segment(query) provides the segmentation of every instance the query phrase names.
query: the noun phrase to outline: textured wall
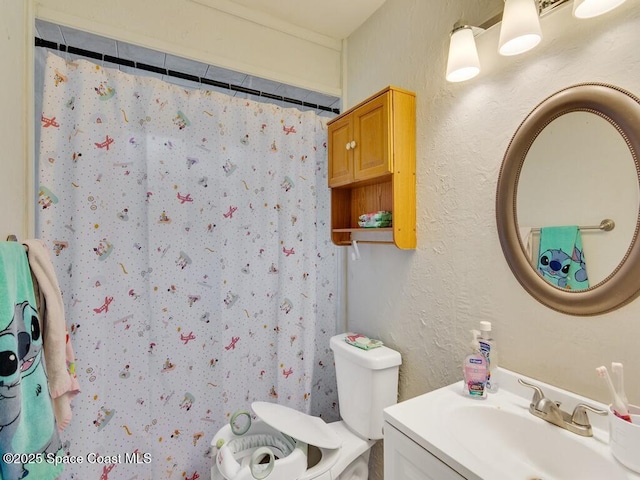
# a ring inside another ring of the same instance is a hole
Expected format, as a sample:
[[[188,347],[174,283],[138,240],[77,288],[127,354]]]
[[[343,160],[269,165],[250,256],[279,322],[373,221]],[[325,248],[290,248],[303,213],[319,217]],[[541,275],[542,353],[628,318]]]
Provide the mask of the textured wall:
[[[31,191],[31,183],[28,179],[31,172],[27,167],[26,156],[31,151],[26,120],[32,118],[27,112],[31,90],[30,78],[25,59],[30,59],[26,38],[30,37],[30,30],[28,24],[28,2],[9,0],[1,0],[0,5],[0,32],[0,51],[3,62],[12,68],[3,68],[0,74],[0,101],[4,113],[0,119],[0,145],[2,146],[0,186],[3,207],[0,211],[0,240],[5,240],[8,234],[14,234],[24,239],[29,231],[27,219],[32,215],[28,212],[26,200]]]
[[[633,401],[640,402],[640,359],[635,355],[640,331],[640,299],[610,314],[584,318],[559,314],[539,304],[520,287],[503,258],[495,226],[495,189],[502,158],[510,139],[521,121],[541,100],[562,87],[593,80],[615,84],[640,95],[640,2],[632,1],[599,19],[579,21],[571,17],[570,6],[542,19],[545,38],[539,48],[515,58],[497,56],[498,28],[491,29],[477,39],[483,70],[479,77],[462,84],[448,84],[444,79],[449,30],[459,16],[477,24],[489,18],[501,2],[478,2],[473,8],[461,0],[390,0],[349,39],[346,90],[349,104],[354,104],[390,83],[417,92],[417,174],[418,250],[409,253],[384,245],[361,245],[361,261],[347,261],[347,318],[349,329],[380,338],[403,354],[399,397],[404,400],[461,379],[461,360],[469,345],[468,329],[475,328],[479,320],[492,320],[504,367],[606,402],[606,391],[595,375],[594,368],[613,360],[625,362],[628,373],[628,394]],[[372,479],[382,478],[381,447],[374,450]]]

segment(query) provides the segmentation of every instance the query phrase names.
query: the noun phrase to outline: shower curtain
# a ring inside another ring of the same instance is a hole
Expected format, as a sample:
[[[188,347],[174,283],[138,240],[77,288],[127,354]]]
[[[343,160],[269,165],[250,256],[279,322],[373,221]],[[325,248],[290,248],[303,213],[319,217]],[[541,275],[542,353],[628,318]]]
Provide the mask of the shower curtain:
[[[339,416],[329,339],[336,331],[335,281],[337,265],[329,231],[329,191],[326,185],[326,121],[315,113],[283,108],[209,91],[189,91],[153,78],[129,75],[81,60],[69,61],[49,53],[47,60],[40,132],[38,204],[38,234],[50,248],[65,301],[67,327],[75,350],[77,374],[82,391],[73,403],[74,419],[61,435],[70,459],[81,458],[83,463],[67,465],[62,478],[87,480],[130,479],[209,479],[211,437],[238,409],[248,410],[253,400],[277,402],[333,421]]]

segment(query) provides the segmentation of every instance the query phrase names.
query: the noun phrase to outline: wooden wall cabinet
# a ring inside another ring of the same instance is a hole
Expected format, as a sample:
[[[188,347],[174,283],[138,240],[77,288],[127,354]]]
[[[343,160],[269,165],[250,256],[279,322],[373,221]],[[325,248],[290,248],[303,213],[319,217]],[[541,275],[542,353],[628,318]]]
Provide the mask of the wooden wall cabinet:
[[[377,232],[393,232],[393,241],[379,240],[366,240],[362,242],[391,243],[402,249],[415,249],[416,243],[415,131],[415,94],[395,87],[390,86],[328,122],[328,184],[331,189],[332,239],[336,245],[347,245],[351,243],[351,234],[358,231]],[[392,211],[393,226],[389,228],[358,228],[358,217],[362,214],[381,210]]]

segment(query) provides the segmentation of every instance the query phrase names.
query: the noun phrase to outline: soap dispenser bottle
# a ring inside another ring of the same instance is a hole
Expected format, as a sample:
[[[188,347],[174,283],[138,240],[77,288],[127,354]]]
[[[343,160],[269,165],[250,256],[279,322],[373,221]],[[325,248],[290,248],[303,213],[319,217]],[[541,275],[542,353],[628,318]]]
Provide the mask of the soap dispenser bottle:
[[[471,344],[472,352],[464,358],[463,369],[464,380],[463,393],[468,396],[478,399],[483,399],[487,397],[486,386],[487,377],[488,373],[487,362],[481,351],[479,340],[480,332],[476,330],[471,330],[473,337]]]
[[[490,393],[496,393],[499,388],[497,375],[496,375],[498,364],[498,354],[496,342],[491,336],[492,324],[488,321],[480,321],[480,335],[479,340],[480,350],[487,362],[487,375],[486,390]]]

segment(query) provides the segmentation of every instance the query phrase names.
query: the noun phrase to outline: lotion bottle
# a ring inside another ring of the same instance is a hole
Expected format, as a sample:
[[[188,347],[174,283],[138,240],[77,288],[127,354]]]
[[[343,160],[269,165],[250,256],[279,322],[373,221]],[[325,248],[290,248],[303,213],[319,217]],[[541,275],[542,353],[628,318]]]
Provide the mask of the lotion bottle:
[[[498,365],[498,355],[496,342],[491,336],[492,324],[488,321],[480,321],[480,335],[479,340],[480,350],[487,362],[487,375],[486,390],[490,393],[495,393],[499,390],[498,379],[496,373]]]
[[[485,358],[481,351],[479,340],[480,332],[476,330],[471,330],[473,337],[471,344],[472,352],[465,357],[463,364],[463,372],[464,380],[463,393],[472,398],[481,399],[485,399],[487,395],[486,388],[486,384],[488,372],[487,363]]]

